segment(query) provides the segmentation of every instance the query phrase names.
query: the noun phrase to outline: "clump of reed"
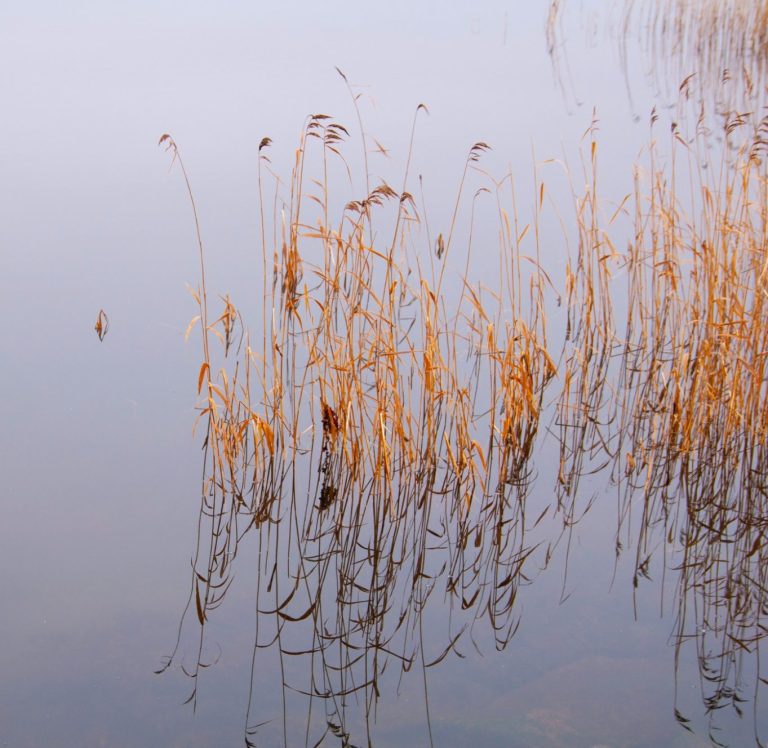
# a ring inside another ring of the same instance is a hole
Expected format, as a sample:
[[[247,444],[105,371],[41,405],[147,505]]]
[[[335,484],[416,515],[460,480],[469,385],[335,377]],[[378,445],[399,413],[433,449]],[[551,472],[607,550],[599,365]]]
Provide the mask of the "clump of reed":
[[[766,630],[766,534],[768,457],[768,380],[766,338],[768,327],[768,173],[766,167],[767,119],[755,125],[735,114],[723,120],[724,153],[721,164],[703,170],[702,134],[689,143],[673,125],[674,150],[669,166],[661,170],[651,149],[647,193],[635,195],[635,236],[627,252],[630,310],[623,352],[622,419],[615,445],[617,473],[623,473],[624,493],[620,508],[620,523],[630,523],[635,495],[640,497],[635,582],[646,573],[661,531],[670,550],[678,543],[682,553],[670,556],[679,572],[678,617],[679,644],[692,636],[698,640],[706,703],[712,712],[729,703],[739,712],[745,684],[752,683],[752,700],[757,704],[760,679],[742,678],[744,657],[759,657],[759,642]],[[683,173],[690,179],[684,188],[677,182]]]
[[[399,191],[384,181],[371,185],[366,162],[360,194],[344,194],[329,176],[335,166],[347,173],[348,129],[327,115],[310,116],[303,129],[289,180],[273,180],[274,196],[265,194],[271,139],[260,141],[258,163],[261,229],[261,320],[245,320],[228,295],[212,313],[206,283],[206,260],[194,199],[178,149],[170,135],[161,139],[181,165],[199,233],[200,283],[194,294],[202,358],[197,377],[204,456],[199,533],[188,606],[181,624],[197,627],[197,647],[190,700],[196,700],[208,620],[226,596],[242,541],[254,537],[258,556],[253,674],[262,651],[276,642],[283,677],[284,741],[288,744],[287,703],[296,691],[311,698],[305,733],[329,732],[350,743],[352,695],[360,699],[368,741],[386,666],[426,671],[460,648],[464,633],[487,627],[498,650],[506,646],[519,624],[515,602],[536,556],[533,529],[554,516],[567,535],[600,494],[594,482],[610,475],[618,495],[616,553],[634,545],[634,585],[649,575],[655,553],[679,574],[677,618],[679,648],[692,636],[699,644],[705,703],[714,712],[726,702],[742,710],[744,659],[757,657],[766,626],[766,558],[768,385],[765,366],[768,323],[768,174],[766,168],[768,123],[733,114],[723,121],[724,146],[718,167],[707,149],[711,136],[699,119],[690,138],[673,122],[666,151],[659,146],[654,112],[649,149],[633,171],[633,191],[607,211],[599,188],[598,133],[594,121],[585,135],[584,188],[573,188],[575,240],[563,277],[566,321],[559,355],[553,358],[547,311],[560,297],[543,265],[539,228],[546,190],[534,171],[530,221],[520,222],[512,176],[496,181],[480,168],[488,146],[479,141],[468,151],[451,220],[433,241],[425,212],[409,189],[410,151]],[[498,284],[494,289],[473,282],[475,208],[485,198],[496,205]],[[549,480],[553,502],[529,500],[547,393],[551,392],[560,462]],[[449,611],[442,639],[424,633],[423,616],[430,601],[442,598]],[[254,703],[245,724],[248,743],[255,741]],[[182,635],[167,665],[179,657]],[[482,186],[467,200],[471,181]]]
[[[468,181],[483,178],[478,163],[490,146],[478,141],[467,154],[451,223],[432,241],[408,184],[408,165],[398,192],[385,182],[366,186],[363,196],[338,199],[327,177],[333,160],[344,165],[348,128],[320,113],[306,120],[286,189],[276,180],[272,229],[262,228],[262,320],[248,329],[228,296],[218,316],[209,309],[204,252],[194,199],[176,142],[168,135],[161,138],[183,170],[198,229],[201,281],[193,296],[200,310],[189,326],[202,332],[202,359],[197,378],[205,453],[199,535],[188,611],[195,611],[199,634],[196,666],[186,669],[195,682],[190,699],[196,700],[206,623],[226,594],[239,548],[246,535],[257,535],[260,563],[257,607],[271,611],[275,625],[263,624],[280,644],[280,661],[303,635],[308,668],[300,689],[327,702],[326,730],[346,732],[346,695],[361,693],[366,720],[374,714],[379,677],[393,659],[404,669],[434,666],[454,648],[467,623],[447,629],[443,646],[435,634],[424,642],[420,616],[429,598],[437,593],[468,620],[486,618],[500,649],[515,630],[514,600],[530,549],[526,544],[526,497],[544,393],[556,370],[547,348],[544,295],[548,280],[537,261],[536,233],[516,220],[511,176],[483,188],[497,203],[499,286],[493,290],[472,282],[469,276],[474,206],[468,219],[460,216]],[[271,140],[265,137],[259,147],[260,216],[268,213],[263,181]],[[447,301],[443,288],[457,280],[450,267],[458,267],[459,299]],[[520,247],[527,234],[533,250],[530,262],[522,262]],[[458,250],[461,221],[468,229]],[[253,657],[264,643],[257,635]],[[253,739],[250,715],[246,734]]]
[[[676,120],[670,124],[668,147],[660,147],[658,115],[651,114],[651,141],[643,160],[634,167],[634,188],[607,217],[595,220],[596,181],[587,179],[583,195],[576,195],[578,238],[576,256],[567,269],[568,326],[558,413],[561,449],[558,496],[567,530],[595,498],[578,489],[581,477],[607,471],[618,491],[616,554],[634,545],[634,586],[650,575],[655,555],[678,580],[676,633],[679,659],[688,639],[697,641],[705,704],[712,717],[729,704],[740,716],[749,700],[757,711],[761,689],[759,644],[768,629],[766,532],[768,460],[768,372],[766,368],[768,321],[768,123],[733,113],[723,118],[721,132],[710,133],[699,116],[688,134]],[[619,223],[629,226],[626,250],[618,250]],[[595,144],[591,141],[589,174],[594,174]],[[712,150],[713,135],[724,141],[719,151]]]

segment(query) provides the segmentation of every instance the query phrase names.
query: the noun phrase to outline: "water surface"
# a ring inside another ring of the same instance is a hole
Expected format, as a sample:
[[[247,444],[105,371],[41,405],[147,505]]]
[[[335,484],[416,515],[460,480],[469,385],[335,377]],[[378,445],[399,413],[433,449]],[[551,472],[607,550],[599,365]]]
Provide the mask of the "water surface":
[[[622,70],[616,38],[601,30],[602,3],[567,10],[558,39],[567,46],[568,76],[557,75],[547,49],[545,8],[492,3],[478,10],[395,3],[373,11],[352,5],[287,3],[269,10],[232,2],[213,10],[204,3],[135,5],[119,13],[95,2],[64,9],[44,2],[0,11],[0,93],[7,104],[1,127],[0,309],[6,322],[2,358],[6,426],[0,438],[4,466],[0,637],[0,744],[11,746],[198,746],[242,744],[250,692],[258,745],[305,743],[308,701],[283,687],[278,657],[264,648],[251,687],[258,547],[245,541],[228,597],[207,623],[203,660],[216,663],[200,676],[195,711],[185,704],[191,684],[180,668],[196,662],[194,609],[185,622],[179,659],[162,677],[155,674],[172,650],[187,596],[198,523],[202,433],[193,434],[200,353],[195,337],[183,339],[196,305],[184,286],[199,284],[194,227],[182,179],[156,143],[168,131],[180,145],[195,191],[207,250],[210,294],[229,293],[245,311],[258,316],[261,300],[257,167],[259,140],[269,135],[273,171],[287,178],[306,116],[326,112],[355,133],[356,112],[336,65],[355,86],[366,129],[389,153],[371,154],[371,175],[400,185],[414,110],[423,101],[430,111],[418,126],[411,175],[421,174],[433,235],[449,224],[467,151],[478,140],[492,145],[481,164],[495,179],[514,173],[523,214],[537,199],[531,184],[536,163],[552,203],[571,216],[571,187],[558,161],[567,164],[580,190],[579,148],[584,132],[598,119],[602,190],[617,203],[632,190],[632,164],[648,141],[650,112],[656,106],[667,132],[674,96],[646,78],[641,56]],[[598,496],[589,513],[558,546],[546,570],[538,557],[520,583],[511,617],[520,627],[500,652],[482,614],[451,655],[424,674],[418,666],[402,677],[396,661],[382,674],[381,696],[365,727],[365,696],[347,698],[351,744],[430,745],[460,746],[710,746],[695,646],[675,651],[676,574],[663,572],[657,559],[636,590],[634,558],[615,558],[616,488],[597,478],[582,481],[583,498]],[[559,460],[555,446],[536,450],[530,505],[542,507],[553,501]],[[541,227],[544,266],[562,286],[565,253],[562,225],[552,210]],[[494,281],[497,225],[480,221],[475,235],[474,278]],[[732,746],[753,744],[753,715],[739,719],[719,712],[715,737]],[[434,658],[444,650],[446,609],[435,603],[425,611],[420,630]],[[322,735],[325,705],[314,700],[309,745]],[[307,685],[306,665],[290,663],[288,683]],[[111,326],[101,342],[92,329],[101,308]],[[346,154],[358,181],[362,159],[352,146]],[[563,311],[552,314],[552,337],[565,327]],[[460,292],[458,260],[445,287]],[[691,733],[675,717],[675,707],[690,721]],[[489,183],[474,173],[472,190]]]

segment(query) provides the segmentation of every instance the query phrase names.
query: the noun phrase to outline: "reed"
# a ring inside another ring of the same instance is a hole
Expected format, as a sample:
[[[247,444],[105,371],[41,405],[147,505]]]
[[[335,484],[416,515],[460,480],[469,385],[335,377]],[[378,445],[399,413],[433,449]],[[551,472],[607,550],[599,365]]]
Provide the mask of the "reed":
[[[765,563],[767,378],[766,366],[766,302],[768,298],[766,122],[735,114],[724,117],[720,133],[707,131],[695,105],[687,116],[678,110],[663,148],[656,112],[652,112],[650,144],[634,172],[634,188],[611,217],[594,224],[595,182],[588,182],[584,197],[577,197],[578,252],[574,270],[568,266],[569,327],[558,419],[561,429],[561,468],[557,486],[567,527],[578,514],[578,501],[589,503],[577,487],[580,477],[608,469],[618,492],[616,554],[634,545],[634,586],[650,576],[654,563],[678,578],[676,634],[678,662],[687,641],[696,641],[702,679],[702,699],[711,717],[714,737],[718,712],[729,705],[740,717],[748,701],[757,715],[762,697],[760,642],[766,631]],[[608,238],[619,212],[631,229],[626,251],[617,251],[618,241]],[[617,316],[609,298],[626,297],[626,308]],[[712,151],[713,134],[722,138],[723,148]],[[691,131],[684,133],[682,122],[692,122]],[[682,725],[688,720],[675,708]]]
[[[373,715],[378,677],[393,656],[408,670],[420,654],[423,667],[437,662],[456,644],[454,634],[429,663],[424,659],[419,614],[441,579],[445,596],[459,609],[487,610],[500,648],[515,628],[510,616],[527,548],[523,523],[530,459],[542,409],[543,392],[554,375],[554,362],[547,351],[543,295],[547,281],[536,263],[521,266],[519,245],[528,231],[512,224],[502,203],[509,179],[492,187],[497,199],[502,273],[498,289],[486,289],[460,277],[464,289],[457,304],[448,304],[442,290],[457,240],[457,220],[467,179],[475,173],[487,145],[479,142],[469,150],[452,221],[428,262],[416,255],[414,238],[423,220],[408,189],[407,167],[400,193],[381,182],[361,197],[338,200],[326,178],[330,159],[342,159],[348,129],[322,114],[307,119],[285,195],[277,194],[277,242],[270,246],[262,229],[265,302],[262,335],[251,335],[228,296],[218,317],[209,310],[202,239],[200,243],[201,283],[193,293],[198,310],[187,334],[200,325],[203,355],[197,378],[205,450],[199,536],[188,611],[194,608],[199,629],[197,665],[188,672],[195,682],[190,699],[196,701],[206,623],[227,592],[239,547],[246,535],[257,534],[267,586],[259,588],[259,609],[271,609],[279,622],[276,635],[281,641],[284,625],[308,629],[309,693],[334,698],[327,724],[346,724],[340,699],[353,691],[364,693],[366,715]],[[161,139],[184,169],[176,143],[166,135]],[[260,162],[264,163],[270,140],[261,141]],[[371,244],[389,228],[391,240]],[[263,191],[259,214],[266,214]],[[344,205],[333,219],[333,205]]]
[[[752,683],[749,699],[757,707],[761,680],[741,676],[759,663],[759,642],[765,631],[765,504],[767,399],[766,342],[768,286],[766,244],[767,188],[765,120],[755,128],[745,119],[734,115],[725,120],[722,133],[727,145],[718,169],[702,170],[703,154],[672,130],[673,137],[693,181],[688,210],[682,206],[674,166],[661,171],[652,155],[647,178],[651,195],[635,195],[637,217],[635,239],[629,250],[629,290],[636,312],[628,325],[622,363],[626,375],[622,406],[623,415],[616,464],[625,477],[619,524],[629,521],[636,496],[640,498],[635,582],[646,573],[660,539],[671,559],[676,546],[683,550],[674,564],[680,573],[678,604],[678,643],[693,635],[699,641],[705,702],[712,713],[730,703],[738,713],[746,684]],[[757,657],[743,670],[746,655]]]
[[[539,229],[547,191],[534,170],[530,220],[520,222],[513,176],[495,180],[481,166],[489,145],[478,141],[468,151],[450,223],[432,244],[426,218],[409,189],[410,152],[399,192],[383,181],[371,186],[367,162],[357,196],[328,178],[336,166],[347,172],[348,129],[327,115],[312,115],[305,122],[289,179],[274,179],[271,217],[263,181],[272,140],[261,140],[258,159],[262,259],[262,320],[245,320],[228,295],[211,312],[205,278],[206,259],[192,191],[177,146],[169,135],[161,139],[182,169],[199,238],[200,284],[193,294],[202,353],[196,380],[204,450],[199,532],[188,604],[168,667],[179,658],[184,626],[195,628],[197,645],[190,700],[197,699],[207,622],[226,596],[242,542],[253,537],[258,549],[257,611],[252,678],[263,649],[276,642],[283,676],[283,741],[289,744],[288,704],[296,691],[309,696],[306,741],[331,733],[350,744],[352,695],[359,697],[369,744],[384,671],[392,663],[404,673],[415,665],[425,673],[458,648],[463,636],[488,631],[497,649],[505,648],[519,625],[516,603],[519,586],[551,559],[556,541],[541,533],[555,521],[567,537],[598,494],[582,490],[582,480],[612,479],[617,497],[616,553],[634,545],[633,583],[649,575],[655,553],[680,574],[677,616],[680,647],[694,624],[711,690],[702,695],[714,711],[726,701],[741,709],[741,658],[758,653],[768,610],[765,544],[768,409],[765,342],[768,329],[768,179],[766,157],[768,124],[732,114],[723,124],[724,147],[718,168],[702,169],[710,139],[699,121],[688,138],[675,123],[663,153],[653,113],[649,148],[632,172],[630,193],[609,208],[600,193],[597,123],[584,133],[583,189],[572,187],[574,244],[565,269],[566,328],[562,340],[552,343],[547,313],[560,297],[545,269]],[[496,203],[498,286],[491,289],[470,278],[476,206],[485,198]],[[530,499],[549,392],[560,460],[547,488],[553,500]],[[442,645],[423,633],[425,607],[442,599],[449,612]],[[255,746],[257,705],[250,703],[245,740]],[[720,645],[715,662],[702,638]],[[466,196],[473,181],[481,185],[470,200]]]

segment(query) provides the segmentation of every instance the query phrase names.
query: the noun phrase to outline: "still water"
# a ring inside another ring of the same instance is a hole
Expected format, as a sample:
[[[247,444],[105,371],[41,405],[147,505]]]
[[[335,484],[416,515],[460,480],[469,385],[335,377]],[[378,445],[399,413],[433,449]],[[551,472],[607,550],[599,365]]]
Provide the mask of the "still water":
[[[400,188],[407,159],[414,113],[421,102],[408,188],[432,230],[421,263],[442,259],[438,233],[450,244],[456,194],[472,143],[489,143],[470,175],[462,206],[476,191],[514,174],[521,216],[548,202],[539,227],[540,267],[550,276],[548,334],[555,365],[571,319],[565,259],[574,236],[573,194],[581,194],[592,127],[600,154],[600,192],[611,216],[634,185],[633,164],[647,146],[653,108],[666,140],[678,108],[686,56],[654,68],[654,55],[673,54],[648,37],[619,34],[624,17],[606,2],[523,8],[495,1],[478,9],[392,3],[384,10],[351,5],[285,3],[278,10],[233,3],[137,4],[119,10],[87,1],[65,9],[45,2],[0,10],[0,84],[8,115],[1,122],[0,308],[6,321],[2,365],[6,427],[1,436],[4,522],[0,525],[0,746],[242,746],[246,736],[256,745],[710,746],[755,744],[767,732],[763,703],[754,696],[759,640],[745,643],[735,679],[743,702],[724,694],[708,714],[705,701],[722,671],[701,669],[721,641],[708,639],[701,597],[680,583],[681,541],[648,536],[648,560],[635,559],[638,530],[644,526],[641,509],[629,521],[621,488],[602,465],[599,449],[588,453],[577,491],[565,490],[558,385],[548,384],[534,447],[510,504],[525,501],[525,537],[516,534],[520,518],[502,524],[508,556],[500,572],[477,527],[465,551],[438,508],[425,522],[408,513],[404,534],[427,533],[407,547],[379,615],[335,611],[344,594],[370,594],[341,574],[366,566],[372,536],[341,520],[335,536],[323,524],[342,500],[333,452],[336,411],[324,411],[313,452],[283,463],[279,480],[266,483],[300,498],[252,527],[242,518],[230,584],[218,608],[201,611],[192,577],[211,545],[206,513],[200,518],[201,474],[206,479],[205,421],[193,433],[202,378],[199,325],[186,340],[189,320],[199,313],[188,287],[200,286],[195,228],[179,164],[156,146],[161,133],[171,132],[187,166],[206,248],[207,288],[216,316],[220,294],[231,294],[251,333],[255,349],[264,320],[258,170],[268,179],[268,217],[276,184],[268,170],[283,179],[282,201],[308,115],[332,114],[351,133],[346,166],[331,166],[330,177],[362,197],[358,113],[368,136],[368,176]],[[495,289],[499,218],[477,192],[471,280]],[[450,307],[462,295],[465,255],[450,255],[443,287]],[[765,632],[764,592],[758,579],[745,595],[764,607],[753,630]],[[415,485],[434,498],[448,483],[406,480],[403,496]],[[466,209],[457,215],[456,243],[466,240],[471,222]],[[101,342],[92,328],[102,308],[110,327]],[[259,141],[271,137],[268,162],[260,161]],[[461,579],[463,597],[445,589],[448,579]],[[741,555],[760,558],[759,536]],[[409,549],[430,551],[420,567]],[[616,557],[618,519],[625,552]],[[621,302],[614,311],[622,325],[628,318]],[[376,481],[352,483],[376,494]],[[376,640],[378,619],[391,638]],[[479,385],[476,406],[492,397]]]

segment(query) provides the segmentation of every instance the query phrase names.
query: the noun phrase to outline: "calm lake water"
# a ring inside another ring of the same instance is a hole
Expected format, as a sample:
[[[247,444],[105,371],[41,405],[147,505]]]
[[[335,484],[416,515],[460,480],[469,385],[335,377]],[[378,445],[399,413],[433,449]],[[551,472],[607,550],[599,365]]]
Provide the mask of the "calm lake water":
[[[338,715],[299,692],[311,687],[306,656],[283,657],[264,645],[251,675],[253,647],[270,639],[269,615],[255,613],[261,553],[254,532],[244,538],[227,597],[207,621],[194,712],[188,671],[198,661],[194,601],[184,621],[177,658],[162,675],[187,603],[198,529],[203,432],[194,432],[201,353],[198,338],[184,333],[197,308],[187,288],[199,284],[196,236],[182,176],[156,142],[167,131],[179,145],[194,191],[206,247],[209,296],[229,294],[251,320],[261,309],[261,261],[257,171],[259,141],[271,137],[270,168],[286,182],[307,115],[327,112],[354,134],[358,115],[337,66],[350,80],[371,144],[369,172],[393,185],[401,185],[415,109],[424,102],[415,139],[410,188],[428,208],[433,237],[448,230],[468,149],[479,140],[493,147],[480,161],[490,177],[473,173],[471,191],[513,172],[522,215],[535,203],[534,164],[552,206],[541,227],[541,266],[562,290],[567,244],[573,242],[573,192],[582,189],[583,134],[598,122],[601,194],[615,207],[633,188],[633,165],[649,142],[649,119],[655,106],[665,140],[676,112],[678,81],[660,85],[646,45],[629,35],[623,48],[614,3],[572,2],[558,19],[556,63],[548,53],[547,4],[490,2],[477,8],[395,2],[373,9],[362,4],[290,2],[267,8],[244,2],[138,3],[119,8],[95,1],[63,5],[43,1],[0,8],[0,93],[5,104],[0,126],[0,310],[5,321],[0,370],[6,396],[0,446],[3,467],[0,595],[0,746],[242,746],[249,698],[255,745],[321,745],[609,747],[751,745],[768,734],[768,713],[759,699],[707,713],[705,698],[711,691],[701,671],[697,634],[677,648],[680,595],[696,608],[695,590],[680,592],[677,573],[656,554],[636,588],[632,526],[626,553],[615,556],[618,489],[605,474],[584,477],[579,490],[592,509],[562,538],[560,522],[551,516],[528,539],[540,545],[523,572],[509,620],[516,633],[497,648],[485,611],[450,609],[437,589],[400,652],[420,641],[426,659],[437,659],[462,625],[468,628],[444,660],[423,671],[419,653],[407,674],[393,655],[366,722],[366,689],[345,696],[348,740],[325,729]],[[554,503],[559,465],[554,392],[548,395],[533,461],[529,516]],[[494,280],[498,225],[476,229],[472,273],[478,283]],[[285,649],[313,646],[312,633],[286,626]],[[361,150],[357,141],[345,151],[353,181],[360,178]],[[551,314],[551,340],[560,342],[566,325],[564,306]],[[760,664],[759,654],[740,663],[747,692]],[[447,298],[461,293],[460,265],[445,282]],[[101,342],[93,329],[100,308],[109,316],[109,329]],[[351,667],[348,686],[360,686],[360,671]]]

